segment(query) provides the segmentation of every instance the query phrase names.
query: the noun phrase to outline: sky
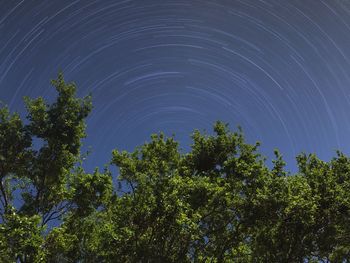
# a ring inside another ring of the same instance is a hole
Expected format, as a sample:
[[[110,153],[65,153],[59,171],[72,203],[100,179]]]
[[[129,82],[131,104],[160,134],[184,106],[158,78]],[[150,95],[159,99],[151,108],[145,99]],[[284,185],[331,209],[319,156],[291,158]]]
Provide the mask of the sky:
[[[87,120],[87,137],[84,141],[84,151],[90,147],[91,153],[85,164],[88,169],[105,164],[111,160],[111,151],[116,148],[129,151],[149,140],[151,134],[161,131],[170,136],[174,133],[183,152],[187,152],[191,143],[190,135],[194,129],[211,132],[213,123],[218,119],[228,123],[233,131],[238,125],[242,127],[248,142],[262,141],[261,152],[268,157],[273,156],[273,149],[279,149],[287,163],[287,168],[292,171],[296,170],[295,156],[300,152],[315,153],[323,160],[329,160],[339,150],[350,154],[350,0],[295,0],[291,1],[273,0],[262,1],[256,0],[124,0],[71,1],[59,0],[42,1],[28,0],[0,0],[0,100],[12,110],[25,114],[22,96],[36,97],[41,96],[52,102],[57,94],[50,84],[60,70],[64,73],[65,79],[76,83],[79,97],[92,93],[94,109]]]

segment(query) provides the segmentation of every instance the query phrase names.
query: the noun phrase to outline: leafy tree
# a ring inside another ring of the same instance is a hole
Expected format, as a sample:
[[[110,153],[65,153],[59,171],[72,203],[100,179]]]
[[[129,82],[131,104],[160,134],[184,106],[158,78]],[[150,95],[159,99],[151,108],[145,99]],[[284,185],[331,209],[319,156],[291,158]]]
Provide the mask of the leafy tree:
[[[61,219],[63,215],[70,211],[71,199],[74,190],[70,183],[72,176],[71,170],[80,157],[79,151],[82,139],[85,135],[85,125],[84,121],[91,109],[91,101],[89,96],[83,99],[75,98],[75,85],[65,83],[61,73],[56,80],[51,82],[58,92],[57,100],[49,106],[42,97],[34,100],[27,98],[25,100],[28,112],[27,123],[23,123],[18,114],[10,114],[6,106],[0,109],[0,194],[2,230],[0,234],[1,245],[4,249],[6,258],[23,262],[37,262],[44,258],[42,249],[45,236],[44,228],[51,221]]]
[[[0,262],[7,262],[346,262],[350,262],[350,159],[340,152],[329,162],[319,160],[315,154],[301,154],[297,156],[298,172],[294,175],[286,171],[282,156],[277,150],[271,167],[258,152],[259,143],[251,145],[245,142],[241,128],[232,133],[225,123],[215,122],[213,135],[208,135],[196,130],[192,135],[193,143],[189,152],[181,152],[174,137],[166,137],[163,133],[152,135],[150,140],[132,152],[113,150],[111,164],[119,169],[115,176],[107,165],[104,171],[96,170],[89,174],[81,168],[80,142],[85,136],[85,120],[91,109],[91,97],[80,99],[75,97],[75,85],[65,83],[61,74],[53,83],[58,93],[56,101],[48,105],[42,97],[34,100],[25,98],[28,111],[27,121],[23,122],[18,114],[11,114],[6,107],[0,108]]]

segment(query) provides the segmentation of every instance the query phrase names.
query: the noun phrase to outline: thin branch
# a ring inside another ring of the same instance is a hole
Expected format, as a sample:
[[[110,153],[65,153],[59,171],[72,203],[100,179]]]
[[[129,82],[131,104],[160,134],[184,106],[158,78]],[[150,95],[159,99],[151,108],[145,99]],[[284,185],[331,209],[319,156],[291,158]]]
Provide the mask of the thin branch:
[[[43,214],[42,226],[48,223],[49,221],[57,219],[61,217],[67,210],[69,206],[69,204],[67,203],[63,205],[63,203],[60,203],[61,207],[57,207],[56,210],[52,211],[49,212],[44,215]]]
[[[3,181],[1,179],[0,188],[1,192],[3,196],[4,201],[4,205],[3,203],[5,209],[5,211],[8,205],[8,202],[6,192],[3,185]]]

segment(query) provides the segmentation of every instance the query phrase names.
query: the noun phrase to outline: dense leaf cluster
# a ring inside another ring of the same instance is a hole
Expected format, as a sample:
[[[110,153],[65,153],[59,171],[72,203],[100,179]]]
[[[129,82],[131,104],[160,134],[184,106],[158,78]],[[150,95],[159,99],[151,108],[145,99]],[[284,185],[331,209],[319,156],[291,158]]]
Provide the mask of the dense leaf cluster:
[[[350,262],[350,158],[341,153],[328,162],[321,161],[314,155],[301,154],[297,157],[299,172],[292,175],[285,171],[284,162],[278,150],[271,169],[267,166],[266,161],[258,152],[258,144],[252,145],[245,142],[241,131],[231,132],[225,124],[218,122],[214,125],[214,135],[206,135],[196,130],[192,135],[193,143],[188,153],[182,153],[173,137],[167,137],[163,134],[152,135],[151,140],[138,148],[134,152],[114,151],[110,165],[118,167],[118,175],[114,175],[109,169],[87,173],[80,166],[81,156],[80,152],[81,140],[85,135],[85,120],[91,109],[91,101],[89,97],[81,99],[75,97],[75,86],[64,82],[61,74],[53,84],[58,92],[57,100],[49,105],[41,98],[34,100],[26,99],[28,114],[25,124],[18,114],[11,114],[5,106],[0,111],[0,262],[340,262]]]

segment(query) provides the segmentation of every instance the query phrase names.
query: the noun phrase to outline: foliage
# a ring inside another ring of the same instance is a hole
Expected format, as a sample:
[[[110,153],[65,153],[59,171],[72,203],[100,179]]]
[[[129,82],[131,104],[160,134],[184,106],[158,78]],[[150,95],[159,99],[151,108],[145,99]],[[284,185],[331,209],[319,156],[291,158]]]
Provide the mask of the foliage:
[[[292,175],[285,170],[282,156],[277,150],[271,168],[258,151],[259,143],[252,145],[245,142],[242,131],[231,132],[226,124],[218,122],[214,125],[214,132],[211,136],[196,130],[192,135],[193,143],[188,153],[181,152],[175,139],[162,134],[152,135],[150,141],[130,152],[114,150],[110,164],[118,168],[118,174],[114,176],[108,167],[102,172],[96,169],[93,173],[87,173],[81,167],[80,141],[85,137],[85,120],[91,109],[91,97],[80,99],[75,97],[76,85],[65,83],[61,74],[52,83],[58,93],[57,101],[47,104],[43,98],[25,99],[28,111],[27,121],[23,122],[18,114],[11,114],[6,107],[0,108],[0,262],[350,262],[350,158],[340,152],[329,162],[322,161],[313,154],[300,154],[297,158],[299,171]]]

